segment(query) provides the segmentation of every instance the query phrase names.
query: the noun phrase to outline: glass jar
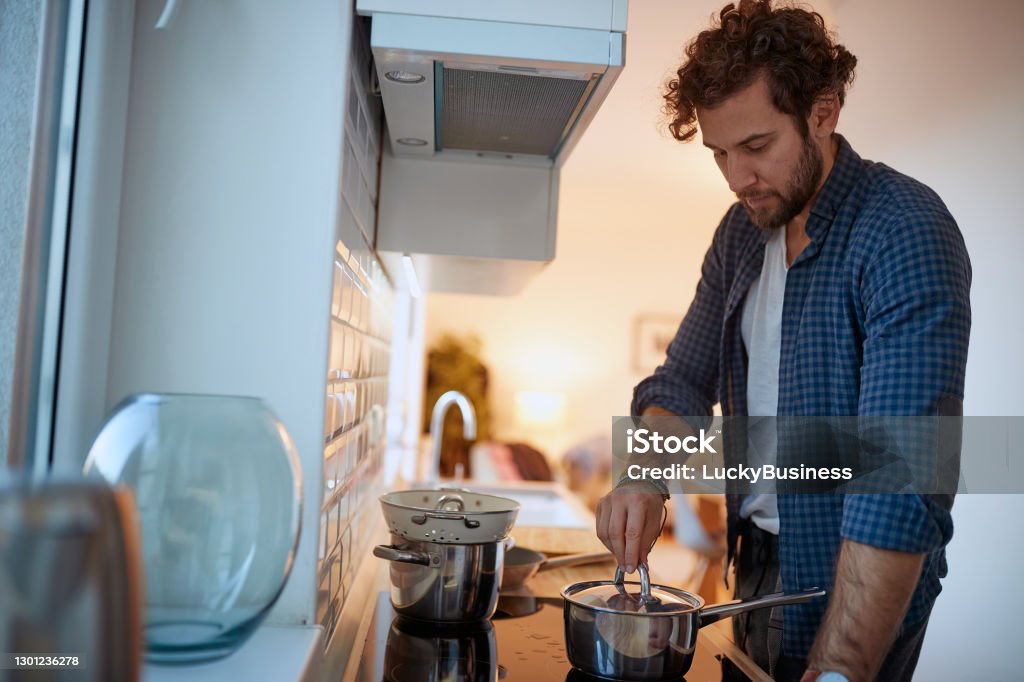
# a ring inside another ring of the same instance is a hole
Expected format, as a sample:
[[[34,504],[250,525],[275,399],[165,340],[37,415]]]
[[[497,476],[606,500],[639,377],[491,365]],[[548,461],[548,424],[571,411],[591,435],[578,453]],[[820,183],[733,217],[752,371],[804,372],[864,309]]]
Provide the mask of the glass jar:
[[[301,470],[294,444],[280,421],[259,398],[176,394],[137,394],[126,399],[115,408],[92,445],[85,466],[85,475],[101,477],[111,484],[128,486],[134,492],[141,532],[146,599],[145,630],[148,659],[155,663],[186,664],[217,659],[232,653],[255,631],[282,591],[294,561],[301,525]]]

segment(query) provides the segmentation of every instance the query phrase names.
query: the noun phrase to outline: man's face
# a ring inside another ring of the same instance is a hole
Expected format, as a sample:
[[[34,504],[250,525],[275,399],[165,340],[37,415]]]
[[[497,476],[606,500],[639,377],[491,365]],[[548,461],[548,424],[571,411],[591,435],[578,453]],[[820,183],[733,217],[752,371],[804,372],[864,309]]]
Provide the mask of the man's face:
[[[803,136],[790,116],[778,110],[772,102],[766,81],[763,77],[713,108],[697,108],[697,115],[705,146],[713,150],[716,161],[731,189],[742,203],[754,223],[760,227],[771,229],[782,227],[803,210],[814,195],[822,178],[823,162],[821,151],[812,138]]]

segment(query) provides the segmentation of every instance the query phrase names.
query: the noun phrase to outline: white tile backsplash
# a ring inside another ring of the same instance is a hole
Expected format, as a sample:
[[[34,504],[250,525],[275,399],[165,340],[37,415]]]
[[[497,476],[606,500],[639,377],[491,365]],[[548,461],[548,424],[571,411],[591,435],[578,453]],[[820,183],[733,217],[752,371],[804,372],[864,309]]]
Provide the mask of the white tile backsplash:
[[[324,480],[318,570],[317,622],[325,629],[324,644],[328,647],[337,624],[355,571],[352,558],[369,555],[368,526],[380,512],[374,498],[380,493],[386,411],[393,306],[392,289],[372,249],[376,211],[376,175],[380,152],[380,109],[367,91],[368,51],[364,24],[357,22],[353,42],[340,185],[341,201],[331,306],[330,366],[325,387],[326,406],[323,455]]]

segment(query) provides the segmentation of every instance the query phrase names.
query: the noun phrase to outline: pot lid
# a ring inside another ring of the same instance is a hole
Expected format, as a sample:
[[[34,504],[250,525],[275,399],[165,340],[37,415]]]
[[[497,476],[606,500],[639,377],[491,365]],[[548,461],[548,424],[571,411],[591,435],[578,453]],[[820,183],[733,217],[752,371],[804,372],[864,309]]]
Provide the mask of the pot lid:
[[[474,544],[499,541],[507,537],[514,524],[520,505],[516,500],[459,489],[442,489],[438,490],[414,490],[388,493],[380,497],[381,507],[390,532],[406,540],[452,544]]]
[[[623,569],[617,568],[614,580],[590,581],[574,584],[565,588],[562,593],[563,598],[570,602],[586,608],[605,612],[641,615],[674,615],[695,611],[703,607],[704,603],[701,597],[681,589],[651,584],[646,566],[640,566],[638,570],[640,575],[640,583],[625,582]]]

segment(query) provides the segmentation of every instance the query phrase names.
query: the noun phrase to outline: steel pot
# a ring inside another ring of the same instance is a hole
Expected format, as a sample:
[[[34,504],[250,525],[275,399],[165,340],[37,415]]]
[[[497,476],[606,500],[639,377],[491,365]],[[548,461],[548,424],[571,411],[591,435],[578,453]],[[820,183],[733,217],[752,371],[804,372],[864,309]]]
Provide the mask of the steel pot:
[[[586,673],[613,680],[652,681],[678,680],[688,671],[692,663],[699,628],[735,614],[751,610],[804,602],[826,595],[825,590],[814,588],[794,593],[778,593],[705,607],[703,599],[698,595],[676,588],[650,584],[647,568],[640,566],[640,583],[624,581],[622,569],[618,569],[614,580],[590,581],[572,584],[563,589],[566,648],[569,661],[576,668]],[[630,590],[630,586],[639,586],[638,590]]]
[[[461,623],[481,621],[493,615],[496,607],[507,540],[470,544],[453,544],[415,541],[392,535],[392,545],[377,545],[373,551],[375,557],[390,560],[391,603],[397,613],[414,619],[447,623]]]

